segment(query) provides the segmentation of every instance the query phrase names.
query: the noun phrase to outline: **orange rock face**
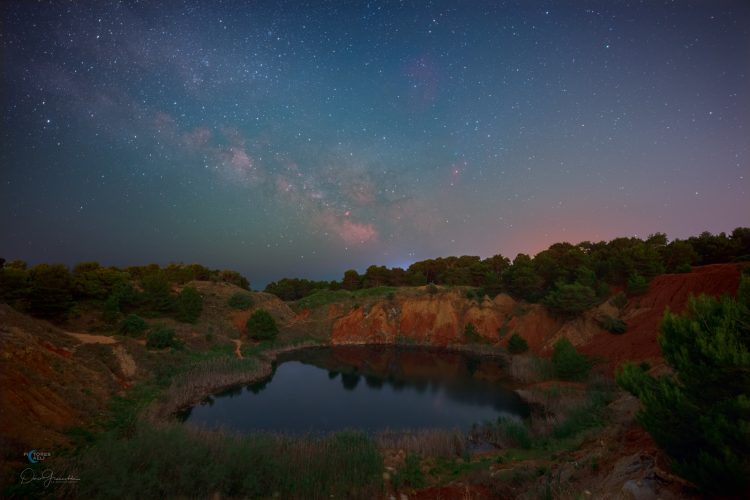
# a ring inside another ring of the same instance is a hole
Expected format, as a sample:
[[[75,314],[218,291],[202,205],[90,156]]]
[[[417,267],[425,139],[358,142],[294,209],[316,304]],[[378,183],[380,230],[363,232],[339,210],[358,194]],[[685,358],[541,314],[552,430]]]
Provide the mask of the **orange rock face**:
[[[504,345],[512,333],[518,333],[526,339],[532,350],[542,352],[546,341],[560,328],[561,323],[550,316],[543,307],[536,305],[520,305],[507,295],[500,295],[494,300],[485,299],[481,303],[467,299],[456,292],[450,291],[433,295],[417,296],[388,301],[377,302],[369,307],[359,307],[332,320],[332,344],[395,343],[399,342],[425,344],[436,346],[467,343],[465,336],[466,325],[471,323],[487,344]]]

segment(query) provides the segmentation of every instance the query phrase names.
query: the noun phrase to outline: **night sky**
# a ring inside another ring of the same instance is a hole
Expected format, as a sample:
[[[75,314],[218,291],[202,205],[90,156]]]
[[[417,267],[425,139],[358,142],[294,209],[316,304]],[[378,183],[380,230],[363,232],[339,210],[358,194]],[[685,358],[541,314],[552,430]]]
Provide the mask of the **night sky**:
[[[750,224],[750,2],[743,0],[674,1],[448,2],[330,1],[2,2],[0,194],[0,256],[38,263],[96,260],[108,265],[184,262],[239,270],[257,287],[281,277],[340,278],[346,268],[364,269],[371,264],[406,267],[415,260],[452,255],[534,254],[556,241],[592,241],[660,232],[679,239],[708,230],[715,233]]]

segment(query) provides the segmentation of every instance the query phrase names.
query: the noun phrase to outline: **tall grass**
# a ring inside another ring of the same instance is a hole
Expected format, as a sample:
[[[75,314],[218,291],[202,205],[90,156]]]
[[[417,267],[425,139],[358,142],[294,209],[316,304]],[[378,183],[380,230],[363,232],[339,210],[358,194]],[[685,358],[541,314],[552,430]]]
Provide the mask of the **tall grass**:
[[[392,449],[403,450],[409,453],[423,456],[444,457],[462,457],[467,450],[467,438],[464,432],[457,429],[452,430],[442,429],[416,429],[404,431],[382,431],[375,436],[375,441],[380,449]]]
[[[382,495],[382,459],[374,442],[361,433],[343,432],[325,437],[293,437],[269,434],[244,435],[193,428],[174,423],[155,425],[141,423],[130,438],[122,439],[111,433],[104,436],[93,446],[81,453],[71,465],[82,479],[68,493],[81,498],[210,498],[216,496],[227,498],[374,498]]]
[[[532,445],[532,437],[527,427],[523,422],[508,418],[501,417],[495,422],[488,422],[474,426],[470,432],[471,439],[478,442],[485,442],[499,448],[516,448],[529,449]]]

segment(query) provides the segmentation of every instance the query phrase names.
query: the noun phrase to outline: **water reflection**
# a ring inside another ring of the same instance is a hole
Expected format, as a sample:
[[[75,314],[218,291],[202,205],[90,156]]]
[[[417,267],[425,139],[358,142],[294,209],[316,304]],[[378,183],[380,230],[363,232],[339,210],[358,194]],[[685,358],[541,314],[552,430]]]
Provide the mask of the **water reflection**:
[[[494,420],[499,416],[520,417],[528,412],[515,393],[508,389],[500,360],[468,356],[464,354],[412,349],[358,346],[310,349],[296,352],[279,359],[272,377],[258,383],[231,389],[206,400],[206,404],[198,406],[185,413],[184,419],[192,423],[232,428],[243,431],[264,430],[292,432],[329,431],[350,428],[369,430],[415,428],[425,427],[468,428],[474,423],[484,420]]]

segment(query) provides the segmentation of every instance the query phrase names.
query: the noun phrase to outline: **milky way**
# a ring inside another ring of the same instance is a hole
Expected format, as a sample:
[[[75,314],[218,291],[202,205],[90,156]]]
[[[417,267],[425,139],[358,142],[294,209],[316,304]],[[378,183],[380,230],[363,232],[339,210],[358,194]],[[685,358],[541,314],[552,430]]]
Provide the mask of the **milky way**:
[[[0,153],[0,257],[71,264],[88,259],[118,265],[188,261],[241,271],[257,286],[281,276],[338,279],[345,269],[377,264],[403,267],[416,260],[439,256],[535,253],[555,241],[574,242],[665,231],[671,239],[748,224],[750,156],[750,4],[744,1],[666,2],[449,2],[2,2],[2,149]]]

